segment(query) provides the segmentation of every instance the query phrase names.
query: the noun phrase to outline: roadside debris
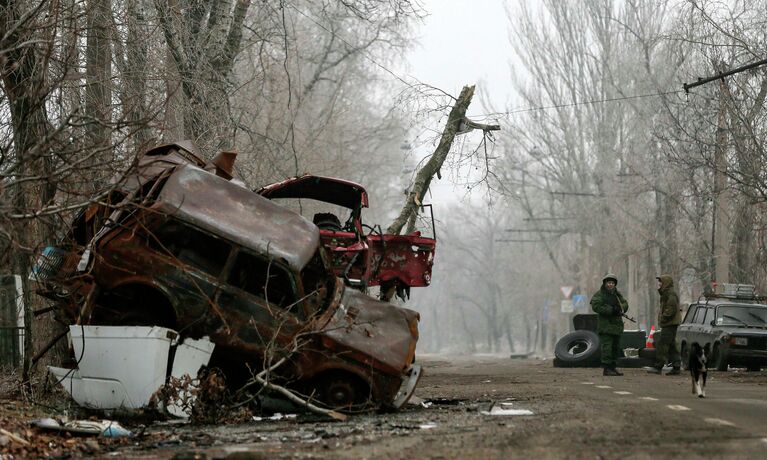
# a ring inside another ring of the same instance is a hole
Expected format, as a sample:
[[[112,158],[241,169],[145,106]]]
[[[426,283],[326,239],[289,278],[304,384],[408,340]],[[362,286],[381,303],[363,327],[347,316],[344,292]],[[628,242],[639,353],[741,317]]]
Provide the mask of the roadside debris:
[[[5,445],[10,441],[16,442],[23,445],[29,445],[28,441],[13,433],[2,428],[0,428],[0,434],[4,435],[9,440],[7,440],[0,438],[0,444]]]
[[[201,367],[207,364],[215,345],[206,338],[198,340],[188,339],[178,342],[178,333],[167,328],[142,326],[96,326],[72,325],[70,329],[72,347],[77,361],[77,368],[69,369],[49,366],[50,372],[79,405],[92,409],[137,409],[149,406],[154,394],[170,379],[185,380],[190,383],[175,394],[171,402],[164,407],[170,414],[181,417],[189,417],[194,398],[194,382]]]
[[[534,415],[532,411],[525,409],[513,409],[512,407],[513,403],[507,402],[503,402],[499,404],[493,404],[489,411],[483,411],[479,412],[483,415],[500,416]]]
[[[412,395],[422,373],[415,361],[419,313],[382,302],[348,287],[336,274],[318,225],[246,188],[233,177],[233,154],[229,153],[206,163],[192,143],[184,142],[153,148],[138,159],[137,166],[115,181],[114,191],[106,201],[95,203],[75,216],[68,238],[43,251],[30,277],[38,283],[40,293],[54,302],[56,319],[80,326],[147,326],[179,331],[179,340],[210,338],[215,347],[208,366],[222,370],[228,390],[235,391],[274,362],[286,360],[252,389],[268,388],[306,407],[314,406],[330,412],[401,408]],[[73,390],[73,397],[84,405],[140,407],[165,379],[160,363],[167,362],[163,351],[145,352],[153,380],[128,394],[120,385],[104,383],[110,375],[51,369],[68,385],[78,381],[79,393]],[[428,285],[433,247],[407,238],[409,252],[424,272],[407,283]],[[361,222],[355,220],[350,235],[364,245]],[[100,391],[121,395],[106,403],[91,399]],[[372,279],[388,280],[383,262],[367,267],[379,267]],[[382,238],[381,251],[394,247],[394,239]]]
[[[103,420],[99,421],[85,420],[59,421],[52,418],[44,418],[31,421],[29,425],[47,431],[51,431],[59,433],[67,433],[78,436],[98,436],[114,438],[125,437],[132,437],[133,433],[121,426],[118,422],[111,420]]]

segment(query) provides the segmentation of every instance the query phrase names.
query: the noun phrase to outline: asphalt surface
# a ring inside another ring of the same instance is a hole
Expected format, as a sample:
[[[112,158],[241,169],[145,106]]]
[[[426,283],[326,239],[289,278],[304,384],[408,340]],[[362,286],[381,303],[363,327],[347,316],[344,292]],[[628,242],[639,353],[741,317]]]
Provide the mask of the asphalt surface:
[[[395,413],[357,415],[344,422],[331,422],[317,416],[298,415],[294,418],[275,420],[264,419],[247,424],[216,426],[149,427],[154,444],[144,442],[119,452],[125,456],[165,458],[275,458],[392,459],[406,458],[461,459],[468,458],[497,459],[520,458],[540,460],[565,458],[588,459],[608,459],[767,458],[767,372],[710,372],[705,400],[692,395],[689,374],[673,376],[647,374],[643,369],[624,369],[624,377],[603,377],[600,369],[554,368],[550,360],[519,360],[496,356],[419,356],[426,372],[415,394],[424,400]],[[172,440],[174,444],[156,443],[156,439]]]
[[[601,377],[587,378],[580,382],[583,395],[590,397],[605,397],[612,394],[615,399],[636,400],[647,406],[649,410],[661,414],[666,411],[671,411],[672,417],[682,416],[685,421],[693,419],[701,420],[715,427],[732,427],[738,432],[735,436],[761,438],[765,443],[765,454],[767,458],[767,394],[763,373],[750,373],[743,370],[733,369],[727,372],[718,372],[710,371],[708,375],[705,398],[696,397],[692,392],[691,378],[686,371],[680,376],[656,375],[648,374],[640,369],[623,369],[624,377]]]
[[[290,413],[267,415],[238,424],[192,425],[175,422],[153,423],[143,427],[123,424],[141,435],[118,443],[99,441],[89,449],[90,455],[103,458],[248,459],[316,458],[341,459],[498,459],[519,458],[539,460],[568,458],[583,459],[767,459],[767,372],[710,372],[705,400],[692,395],[689,374],[673,376],[647,374],[643,369],[623,369],[624,377],[603,377],[599,368],[554,368],[551,360],[521,360],[500,356],[418,356],[426,372],[415,394],[420,398],[398,412],[354,415],[342,423],[312,414]]]

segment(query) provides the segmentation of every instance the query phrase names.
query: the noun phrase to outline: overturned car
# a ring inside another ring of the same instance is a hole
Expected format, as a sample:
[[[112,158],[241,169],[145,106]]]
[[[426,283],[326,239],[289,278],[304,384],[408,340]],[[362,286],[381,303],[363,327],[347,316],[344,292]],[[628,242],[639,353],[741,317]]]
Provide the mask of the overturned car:
[[[131,173],[119,181],[106,203],[95,203],[76,216],[69,237],[56,248],[46,248],[34,272],[41,294],[56,302],[59,319],[67,324],[151,326],[167,327],[193,339],[209,336],[216,346],[209,365],[222,369],[232,387],[244,383],[256,372],[285,357],[285,363],[275,370],[278,383],[334,409],[399,408],[411,397],[422,371],[414,361],[419,317],[416,312],[384,303],[346,286],[333,272],[317,225],[232,181],[232,154],[219,155],[210,163],[203,162],[192,144],[180,143],[157,147],[145,153]]]

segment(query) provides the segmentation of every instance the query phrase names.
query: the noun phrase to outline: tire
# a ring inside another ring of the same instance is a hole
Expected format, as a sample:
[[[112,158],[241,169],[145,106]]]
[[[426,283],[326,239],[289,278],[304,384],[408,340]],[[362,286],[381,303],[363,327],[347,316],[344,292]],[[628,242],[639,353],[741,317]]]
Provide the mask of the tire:
[[[717,371],[721,371],[726,372],[728,369],[728,365],[726,353],[721,352],[720,346],[716,345],[713,352],[712,357],[712,368],[716,369]]]
[[[353,412],[369,405],[371,396],[369,385],[356,375],[341,371],[337,372],[331,371],[320,378],[317,390],[318,399],[326,406],[330,409],[347,412]]]
[[[653,364],[655,360],[657,355],[657,350],[654,348],[643,348],[639,350],[638,355],[641,358],[649,360],[653,362]]]
[[[557,359],[563,363],[586,365],[593,363],[598,363],[601,355],[599,337],[593,332],[586,330],[578,330],[567,334],[560,338],[556,344],[554,352]]]

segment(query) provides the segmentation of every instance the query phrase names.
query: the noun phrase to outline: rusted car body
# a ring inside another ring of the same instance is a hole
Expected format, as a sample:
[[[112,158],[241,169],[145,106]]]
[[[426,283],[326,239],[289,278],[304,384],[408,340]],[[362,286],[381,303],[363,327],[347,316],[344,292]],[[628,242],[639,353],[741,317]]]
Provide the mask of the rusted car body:
[[[331,270],[317,225],[230,180],[231,160],[218,155],[218,166],[201,161],[190,145],[175,144],[151,150],[139,160],[137,167],[118,183],[109,205],[94,204],[76,217],[69,240],[55,248],[46,248],[33,274],[43,295],[56,301],[60,318],[70,324],[123,325],[160,325],[192,338],[207,336],[217,345],[209,365],[222,368],[234,387],[270,362],[286,357],[287,361],[275,371],[281,383],[335,408],[382,407],[399,408],[411,395],[422,373],[414,360],[419,317],[416,312],[384,303],[347,287]]]
[[[382,292],[395,290],[401,293],[408,291],[410,287],[421,287],[430,285],[436,242],[435,238],[422,236],[418,231],[408,235],[383,234],[379,226],[368,226],[362,223],[362,209],[368,207],[368,194],[361,185],[344,180],[307,174],[263,187],[256,192],[272,200],[293,199],[314,200],[347,209],[348,215],[343,225],[334,213],[316,213],[313,220],[320,228],[321,243],[329,250],[332,258],[331,263],[334,272],[345,280],[348,285],[364,289],[370,286],[381,286]]]

